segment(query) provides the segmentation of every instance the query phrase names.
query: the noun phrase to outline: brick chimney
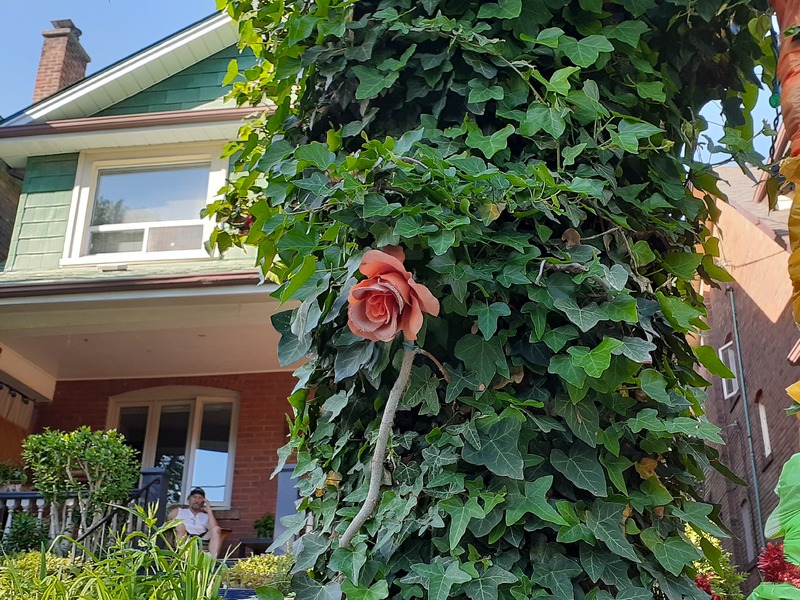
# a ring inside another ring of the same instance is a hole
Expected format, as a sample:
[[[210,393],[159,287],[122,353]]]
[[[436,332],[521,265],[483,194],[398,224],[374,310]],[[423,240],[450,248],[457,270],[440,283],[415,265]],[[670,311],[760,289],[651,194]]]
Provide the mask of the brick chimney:
[[[70,19],[51,21],[55,29],[43,31],[44,42],[33,94],[33,103],[37,102],[84,78],[87,65],[91,59],[81,45],[79,39],[81,32]]]

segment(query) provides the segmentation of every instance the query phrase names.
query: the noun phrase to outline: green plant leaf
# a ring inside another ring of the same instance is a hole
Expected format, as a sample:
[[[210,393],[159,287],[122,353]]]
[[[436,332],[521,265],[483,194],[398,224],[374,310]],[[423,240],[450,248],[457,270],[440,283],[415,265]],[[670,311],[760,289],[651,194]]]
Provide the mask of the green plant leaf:
[[[589,377],[598,378],[610,367],[612,351],[619,348],[623,345],[621,341],[613,338],[606,337],[598,346],[590,350],[585,347],[572,347],[567,350],[572,357],[574,365],[583,369]]]
[[[307,145],[298,147],[295,153],[295,157],[299,160],[305,161],[318,168],[324,170],[331,166],[336,161],[336,155],[328,149],[327,145],[317,142],[313,142]]]
[[[495,18],[502,19],[514,19],[520,16],[522,9],[522,0],[500,0],[496,3],[481,3],[478,15],[479,19]]]
[[[472,148],[480,150],[487,159],[491,158],[498,152],[506,148],[508,138],[515,132],[515,128],[510,124],[490,135],[485,135],[475,126],[471,128],[465,141],[466,145]]]
[[[715,349],[712,346],[704,345],[691,348],[700,363],[713,375],[724,378],[735,378],[735,374],[721,361]]]
[[[470,581],[472,577],[459,568],[458,560],[452,559],[445,559],[428,564],[424,563],[411,564],[411,570],[422,578],[423,584],[428,591],[428,598],[431,600],[446,600],[450,594],[451,589],[455,585]]]
[[[556,409],[558,413],[566,422],[572,432],[592,448],[596,447],[597,443],[597,435],[599,430],[599,414],[594,402],[589,399],[585,399],[575,404],[572,403],[569,398],[561,397],[556,397]]]
[[[555,138],[559,138],[564,132],[566,128],[566,123],[562,109],[555,108],[541,103],[535,103],[528,107],[525,118],[521,123],[520,132],[522,135],[531,136],[542,130]]]
[[[358,544],[344,548],[338,548],[333,551],[329,564],[330,568],[340,572],[346,576],[348,581],[343,584],[343,590],[347,595],[347,591],[345,588],[348,584],[352,586],[354,582],[358,582],[360,572],[366,563],[367,557],[367,546],[363,542]]]
[[[385,600],[389,595],[388,582],[384,579],[380,580],[369,587],[362,587],[355,585],[348,579],[343,582],[341,588],[342,592],[346,595],[347,600]]]
[[[582,368],[574,364],[572,356],[563,355],[554,355],[550,360],[548,367],[548,373],[557,375],[567,383],[577,388],[582,388],[586,380],[586,371]]]
[[[519,479],[523,479],[523,460],[519,447],[519,441],[521,426],[520,421],[506,416],[490,424],[484,419],[477,420],[477,429],[481,445],[478,449],[469,443],[465,444],[462,450],[462,456],[465,461],[472,464],[484,466],[496,475]]]
[[[486,516],[486,512],[479,505],[476,498],[470,497],[465,504],[458,498],[450,498],[439,502],[438,507],[448,514],[451,518],[450,522],[449,537],[450,551],[454,550],[459,544],[465,533],[470,522],[473,518],[480,519]]]
[[[295,575],[293,579],[292,588],[296,593],[297,600],[341,600],[342,591],[340,585],[335,582],[331,582],[324,585],[310,578],[306,572],[300,572]]]
[[[254,590],[257,600],[284,600],[284,594],[279,590],[273,587],[267,586],[261,586]]]
[[[687,565],[689,565],[700,557],[699,552],[689,543],[677,536],[668,536],[665,541],[654,528],[648,528],[641,532],[640,537],[642,541],[654,554],[657,560],[671,573],[676,576],[680,574]]]
[[[296,573],[312,569],[317,560],[327,549],[330,543],[327,537],[317,533],[306,533],[298,538],[293,545],[293,553],[295,557],[295,563],[291,572]]]
[[[594,535],[606,545],[613,553],[637,563],[641,562],[635,552],[633,547],[625,537],[623,524],[625,505],[621,504],[597,501],[587,513],[587,525]]]
[[[513,525],[520,521],[526,514],[531,513],[545,521],[559,525],[568,525],[561,515],[553,508],[547,500],[547,494],[552,486],[553,476],[538,477],[534,482],[525,482],[521,484],[521,489],[510,493],[507,500],[508,507],[505,516],[505,522],[508,526]]]
[[[373,98],[379,95],[382,91],[391,87],[397,80],[399,76],[399,72],[395,71],[383,72],[373,67],[369,67],[361,65],[357,65],[352,68],[352,72],[359,79],[359,83],[356,93],[356,99],[361,100]]]
[[[498,588],[502,585],[515,583],[518,581],[517,577],[505,569],[497,565],[492,565],[473,580],[465,584],[463,589],[466,596],[472,600],[498,600]]]
[[[454,350],[455,356],[463,362],[467,370],[476,373],[480,384],[488,387],[496,372],[505,377],[509,375],[507,361],[499,338],[495,337],[488,341],[477,335],[467,334],[457,342]]]
[[[565,314],[569,320],[575,324],[582,332],[586,332],[593,328],[599,321],[603,320],[606,315],[594,301],[581,308],[573,298],[557,298],[554,302],[554,306]]]
[[[605,27],[602,32],[607,38],[616,39],[625,43],[634,48],[638,46],[641,36],[650,29],[644,21],[628,20],[613,26]]]
[[[500,302],[495,302],[490,305],[476,301],[469,309],[468,314],[477,317],[478,327],[483,334],[485,341],[490,340],[497,330],[497,322],[498,318],[511,315],[511,310],[507,304]]]
[[[580,67],[587,68],[595,64],[599,57],[600,53],[611,52],[615,49],[605,36],[596,34],[590,35],[580,40],[576,40],[568,36],[564,36],[559,43],[559,48],[572,62]]]
[[[331,412],[330,419],[332,420],[337,418],[341,412],[347,405],[350,395],[348,392],[340,391],[325,400],[322,406],[322,410]]]
[[[549,457],[553,467],[579,488],[586,490],[598,497],[607,497],[607,485],[605,476],[594,449],[576,442],[569,450],[569,455],[558,449],[554,449]]]

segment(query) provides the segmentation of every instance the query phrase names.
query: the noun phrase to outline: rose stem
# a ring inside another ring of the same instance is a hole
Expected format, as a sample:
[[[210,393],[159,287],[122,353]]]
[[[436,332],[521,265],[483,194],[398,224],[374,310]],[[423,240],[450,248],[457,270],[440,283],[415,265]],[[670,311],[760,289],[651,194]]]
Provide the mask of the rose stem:
[[[371,461],[370,481],[367,495],[364,503],[361,508],[339,540],[339,547],[344,548],[348,546],[357,532],[372,515],[378,503],[389,437],[391,433],[395,416],[401,397],[409,383],[412,364],[417,350],[408,348],[404,350],[402,362],[398,377],[390,392],[381,421],[373,455]]]

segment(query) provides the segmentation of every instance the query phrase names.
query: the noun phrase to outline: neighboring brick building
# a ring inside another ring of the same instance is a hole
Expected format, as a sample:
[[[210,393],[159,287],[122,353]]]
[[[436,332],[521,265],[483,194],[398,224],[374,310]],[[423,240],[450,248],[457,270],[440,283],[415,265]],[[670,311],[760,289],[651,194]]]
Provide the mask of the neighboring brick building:
[[[237,51],[237,29],[228,16],[220,12],[84,79],[88,56],[79,43],[80,32],[70,20],[52,22],[55,29],[46,31],[33,105],[0,122],[0,295],[0,459],[18,459],[23,436],[46,427],[70,430],[82,425],[119,429],[140,453],[143,468],[164,467],[171,473],[170,502],[181,502],[193,486],[204,486],[221,526],[232,530],[228,543],[254,537],[253,522],[269,511],[279,517],[294,511],[295,492],[287,469],[273,480],[278,448],[286,442],[286,399],[294,385],[290,373],[277,364],[277,336],[268,319],[278,307],[253,267],[253,258],[233,251],[224,257],[209,256],[202,246],[213,226],[199,211],[216,198],[230,171],[229,159],[220,159],[224,145],[237,134],[242,119],[255,111],[232,106],[221,83],[232,57],[243,70],[254,63],[255,56]]]
[[[721,505],[723,518],[735,536],[725,543],[742,569],[749,573],[747,588],[751,589],[760,581],[755,566],[760,549],[763,523],[778,502],[774,492],[781,468],[789,457],[800,450],[797,417],[786,415],[785,409],[792,403],[784,389],[800,378],[800,370],[787,360],[799,337],[790,306],[791,286],[787,271],[788,250],[787,207],[779,205],[779,210],[768,212],[765,201],[754,202],[755,185],[736,167],[725,167],[718,172],[729,183],[720,187],[729,197],[730,205],[720,203],[721,215],[715,233],[721,239],[719,264],[727,269],[737,281],[723,284],[718,289],[703,287],[711,329],[702,336],[702,344],[714,347],[737,375],[737,381],[714,379],[706,406],[709,419],[720,427],[727,446],[720,448],[723,462],[749,484],[745,487],[734,485],[713,470],[705,490],[706,498]],[[736,328],[738,332],[743,373],[739,373]],[[751,435],[748,440],[745,401],[748,409]],[[753,461],[758,485],[758,499],[753,474]]]

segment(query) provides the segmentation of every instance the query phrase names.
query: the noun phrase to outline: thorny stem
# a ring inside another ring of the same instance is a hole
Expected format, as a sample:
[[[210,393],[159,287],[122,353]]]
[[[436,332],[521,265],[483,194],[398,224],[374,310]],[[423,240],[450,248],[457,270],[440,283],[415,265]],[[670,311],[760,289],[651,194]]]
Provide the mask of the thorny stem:
[[[390,392],[381,421],[373,455],[371,461],[370,479],[368,491],[365,501],[361,508],[339,540],[339,547],[344,548],[348,546],[357,532],[372,515],[378,503],[389,437],[391,433],[396,412],[402,395],[409,384],[412,364],[417,352],[415,348],[404,350],[402,363],[398,377]]]

